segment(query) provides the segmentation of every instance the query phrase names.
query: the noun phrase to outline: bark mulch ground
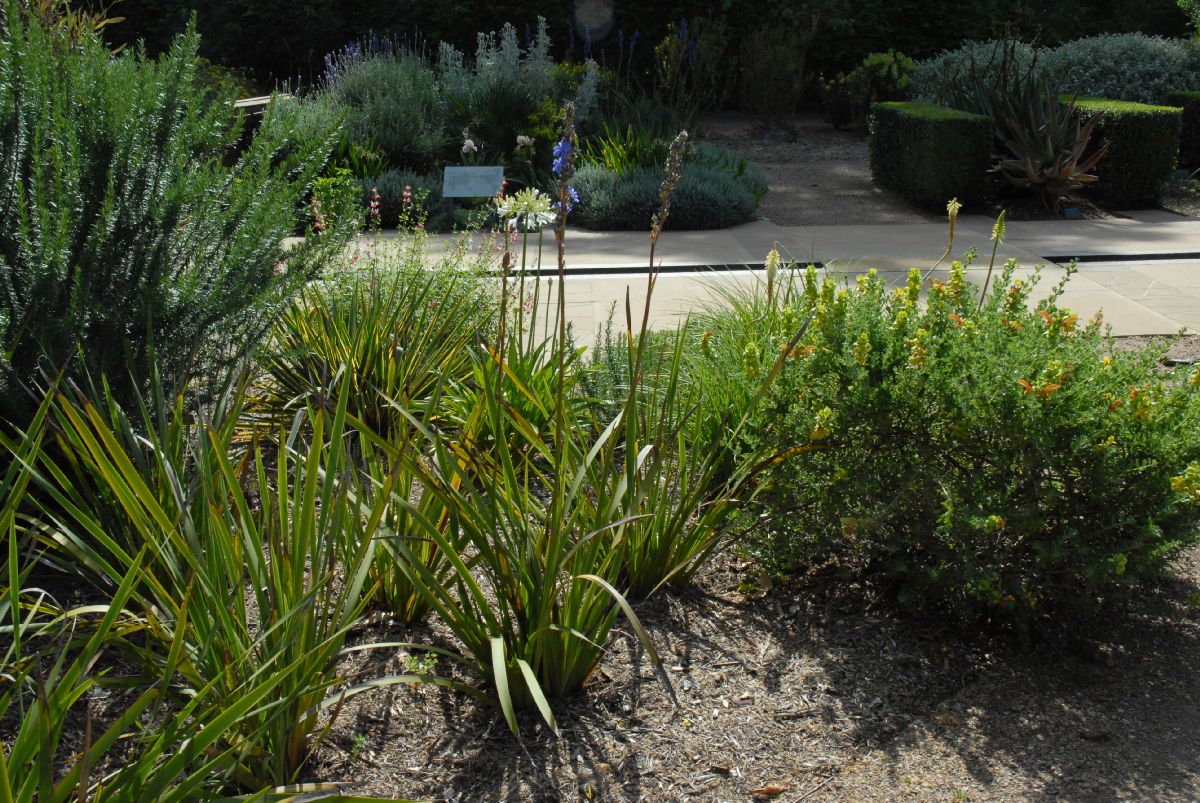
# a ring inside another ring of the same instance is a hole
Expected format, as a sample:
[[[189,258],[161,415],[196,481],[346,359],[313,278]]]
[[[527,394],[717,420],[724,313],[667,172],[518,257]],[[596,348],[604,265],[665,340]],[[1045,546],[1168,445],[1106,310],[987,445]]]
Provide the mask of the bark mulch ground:
[[[597,673],[584,693],[556,705],[562,737],[556,739],[530,717],[517,741],[495,712],[452,692],[427,686],[368,693],[347,704],[308,774],[315,779],[353,781],[357,791],[443,800],[823,800],[1196,800],[1200,791],[1200,550],[1178,561],[1175,578],[1146,593],[1130,614],[1079,627],[1071,637],[1023,645],[1011,636],[971,634],[899,612],[874,589],[834,570],[801,579],[786,588],[765,588],[751,566],[732,556],[721,557],[682,595],[664,594],[638,605],[638,613],[667,662],[677,705],[661,685],[629,628],[619,628]],[[404,656],[397,653],[352,668],[370,673],[404,671]],[[422,628],[370,633],[370,639],[437,639],[438,633]]]

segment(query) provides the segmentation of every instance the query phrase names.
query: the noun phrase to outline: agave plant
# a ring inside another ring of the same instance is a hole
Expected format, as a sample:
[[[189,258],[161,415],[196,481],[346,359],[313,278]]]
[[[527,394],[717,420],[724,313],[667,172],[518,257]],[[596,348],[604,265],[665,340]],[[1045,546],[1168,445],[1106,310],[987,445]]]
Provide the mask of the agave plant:
[[[992,90],[992,103],[997,137],[1006,151],[994,168],[1013,186],[1035,191],[1047,209],[1057,211],[1064,197],[1088,184],[1098,181],[1098,176],[1092,172],[1107,150],[1107,144],[1089,152],[1092,134],[1100,116],[1084,121],[1072,98],[1063,101],[1043,77],[1020,83],[1019,90],[1009,93]]]

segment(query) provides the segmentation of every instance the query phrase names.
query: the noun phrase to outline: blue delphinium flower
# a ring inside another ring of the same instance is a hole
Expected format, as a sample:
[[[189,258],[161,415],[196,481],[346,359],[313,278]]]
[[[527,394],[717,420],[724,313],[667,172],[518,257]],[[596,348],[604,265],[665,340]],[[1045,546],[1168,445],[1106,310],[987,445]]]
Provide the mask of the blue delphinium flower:
[[[572,185],[567,185],[567,197],[566,210],[569,214],[579,202],[580,197],[577,191]],[[561,201],[556,201],[553,205],[553,209],[557,210],[562,207]]]
[[[565,167],[567,159],[572,150],[572,145],[569,140],[564,140],[559,141],[553,148],[553,161],[552,168],[555,175],[560,175]]]
[[[679,29],[679,37],[682,42],[687,42],[688,26],[687,18],[683,18],[680,22]]]
[[[635,50],[637,42],[640,36],[640,30],[635,30],[630,40],[629,49],[629,54],[632,56]]]

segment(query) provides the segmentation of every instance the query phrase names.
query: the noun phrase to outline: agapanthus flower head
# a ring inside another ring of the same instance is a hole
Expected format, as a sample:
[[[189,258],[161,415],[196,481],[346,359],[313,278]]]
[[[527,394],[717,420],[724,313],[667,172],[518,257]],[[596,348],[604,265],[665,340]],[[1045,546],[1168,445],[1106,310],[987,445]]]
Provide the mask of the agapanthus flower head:
[[[516,194],[496,198],[493,203],[498,216],[511,229],[523,224],[527,228],[538,228],[554,221],[555,217],[549,196],[534,188],[519,190]]]

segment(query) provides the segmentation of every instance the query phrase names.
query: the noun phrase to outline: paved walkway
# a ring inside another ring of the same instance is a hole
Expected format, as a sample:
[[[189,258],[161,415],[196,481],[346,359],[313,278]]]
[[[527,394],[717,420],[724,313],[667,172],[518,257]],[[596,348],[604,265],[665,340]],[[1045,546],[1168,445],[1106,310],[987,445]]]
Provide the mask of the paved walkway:
[[[1018,260],[1023,275],[1042,264],[1042,288],[1048,290],[1063,274],[1063,264],[1080,257],[1079,272],[1070,282],[1062,302],[1086,319],[1100,309],[1118,335],[1166,335],[1184,330],[1200,334],[1200,221],[1159,211],[1148,211],[1113,220],[1008,222],[1005,240],[998,251],[997,266],[1010,257]],[[941,255],[948,241],[945,224],[856,225],[851,219],[837,226],[784,227],[762,220],[731,229],[700,232],[665,232],[659,240],[657,259],[664,267],[650,312],[653,325],[666,326],[713,298],[715,285],[755,282],[755,274],[728,266],[760,265],[774,243],[799,262],[813,261],[850,278],[873,267],[891,281],[902,282],[909,267],[929,268]],[[587,343],[617,302],[621,318],[627,286],[630,290],[635,317],[640,316],[648,254],[648,233],[598,232],[571,229],[567,238],[567,311],[582,341]],[[980,255],[970,272],[981,284],[991,250],[992,218],[962,215],[956,226],[954,255],[959,258],[974,246]],[[543,264],[553,265],[553,240],[547,237]]]

